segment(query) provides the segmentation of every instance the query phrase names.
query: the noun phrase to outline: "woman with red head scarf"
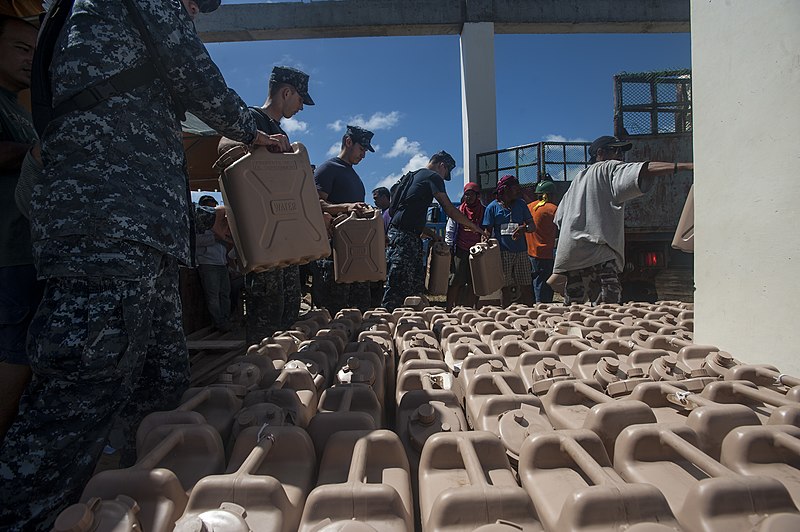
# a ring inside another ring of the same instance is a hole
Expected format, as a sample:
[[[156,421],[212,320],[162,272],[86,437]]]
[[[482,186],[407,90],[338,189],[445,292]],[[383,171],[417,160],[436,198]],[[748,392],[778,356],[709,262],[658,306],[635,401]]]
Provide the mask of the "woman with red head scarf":
[[[481,240],[481,234],[469,231],[452,219],[448,219],[444,240],[450,245],[452,254],[451,270],[447,295],[447,307],[448,311],[458,304],[462,295],[468,305],[474,307],[478,300],[473,291],[471,273],[469,263],[469,249]],[[471,182],[464,185],[462,200],[459,210],[471,221],[477,225],[482,224],[485,208],[479,198],[480,188],[477,183]]]

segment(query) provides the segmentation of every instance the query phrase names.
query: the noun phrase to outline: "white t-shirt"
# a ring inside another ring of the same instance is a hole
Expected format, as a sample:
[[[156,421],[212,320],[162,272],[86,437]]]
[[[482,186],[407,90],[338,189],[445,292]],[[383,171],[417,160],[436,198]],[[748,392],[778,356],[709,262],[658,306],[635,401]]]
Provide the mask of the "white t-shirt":
[[[638,182],[639,174],[644,163],[627,163],[613,160],[595,163],[580,173],[573,181],[569,189],[559,204],[555,221],[560,229],[553,272],[560,273],[577,270],[614,260],[618,271],[622,272],[624,265],[624,202],[642,195],[652,186],[651,180],[646,180],[641,191]]]

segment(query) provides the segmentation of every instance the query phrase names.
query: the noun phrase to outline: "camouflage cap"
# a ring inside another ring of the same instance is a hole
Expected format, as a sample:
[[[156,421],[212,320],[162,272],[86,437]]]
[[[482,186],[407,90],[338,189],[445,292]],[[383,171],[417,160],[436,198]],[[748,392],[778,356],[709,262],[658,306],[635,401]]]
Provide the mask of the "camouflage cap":
[[[455,160],[447,151],[442,150],[433,155],[431,159],[435,158],[447,165],[451,171],[455,168],[456,164]]]
[[[202,13],[207,13],[215,11],[221,4],[221,0],[196,0],[197,4],[199,8]]]
[[[371,145],[371,140],[374,135],[374,133],[358,126],[347,125],[346,136],[349,136],[354,142],[359,144],[371,152],[375,152],[374,148]]]
[[[272,71],[269,81],[269,87],[272,88],[277,83],[284,83],[293,86],[301,96],[305,105],[315,105],[308,92],[309,75],[301,71],[291,67],[283,66],[275,66]]]

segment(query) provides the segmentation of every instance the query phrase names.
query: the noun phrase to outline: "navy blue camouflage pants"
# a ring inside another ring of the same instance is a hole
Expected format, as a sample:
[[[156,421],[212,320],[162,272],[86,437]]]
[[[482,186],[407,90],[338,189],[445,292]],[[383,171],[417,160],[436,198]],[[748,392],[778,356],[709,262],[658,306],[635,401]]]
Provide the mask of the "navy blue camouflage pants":
[[[332,259],[321,259],[316,261],[314,272],[314,305],[327,308],[332,317],[343,308],[357,308],[363,312],[370,309],[370,282],[339,283],[335,282],[334,263]]]
[[[128,445],[124,450],[131,457],[138,423],[149,411],[173,409],[189,382],[188,356],[182,328],[177,261],[144,245],[125,243],[124,259],[119,259],[120,253],[106,253],[92,267],[93,275],[52,276],[47,279],[43,299],[29,328],[28,349],[33,378],[21,402],[19,415],[8,433],[0,455],[0,530],[49,530],[54,519],[63,508],[77,501],[90,476],[113,428],[117,432],[116,445]],[[114,263],[103,276],[99,263],[110,257]]]
[[[301,289],[299,268],[296,264],[288,267],[247,274],[245,278],[246,316],[246,340],[249,346],[259,342],[264,338],[271,336],[277,331],[289,329],[294,322],[298,319],[302,294]]]
[[[382,305],[390,311],[402,305],[407,296],[418,296],[424,294],[424,275],[422,245],[422,241],[418,233],[401,230],[391,226],[388,232],[388,246],[386,250],[387,270],[387,280]]]

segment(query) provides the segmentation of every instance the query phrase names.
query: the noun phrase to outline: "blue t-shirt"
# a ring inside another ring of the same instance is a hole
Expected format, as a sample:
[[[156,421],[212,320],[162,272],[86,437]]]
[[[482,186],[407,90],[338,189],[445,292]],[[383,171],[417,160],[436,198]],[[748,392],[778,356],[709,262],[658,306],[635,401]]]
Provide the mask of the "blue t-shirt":
[[[527,252],[527,242],[523,234],[517,240],[513,240],[512,235],[514,231],[521,225],[525,225],[527,221],[533,218],[523,199],[518,199],[512,205],[510,210],[506,209],[496,200],[492,201],[486,208],[482,225],[485,228],[491,228],[493,238],[496,238],[499,242],[501,250],[512,252]]]
[[[314,176],[317,189],[328,194],[327,202],[334,204],[344,203],[365,202],[365,189],[362,181],[351,165],[338,157],[334,157],[321,164],[316,170]]]
[[[416,172],[411,183],[405,193],[391,219],[391,225],[406,231],[421,232],[426,225],[427,209],[431,204],[435,194],[446,191],[443,179],[439,174],[425,168]]]

